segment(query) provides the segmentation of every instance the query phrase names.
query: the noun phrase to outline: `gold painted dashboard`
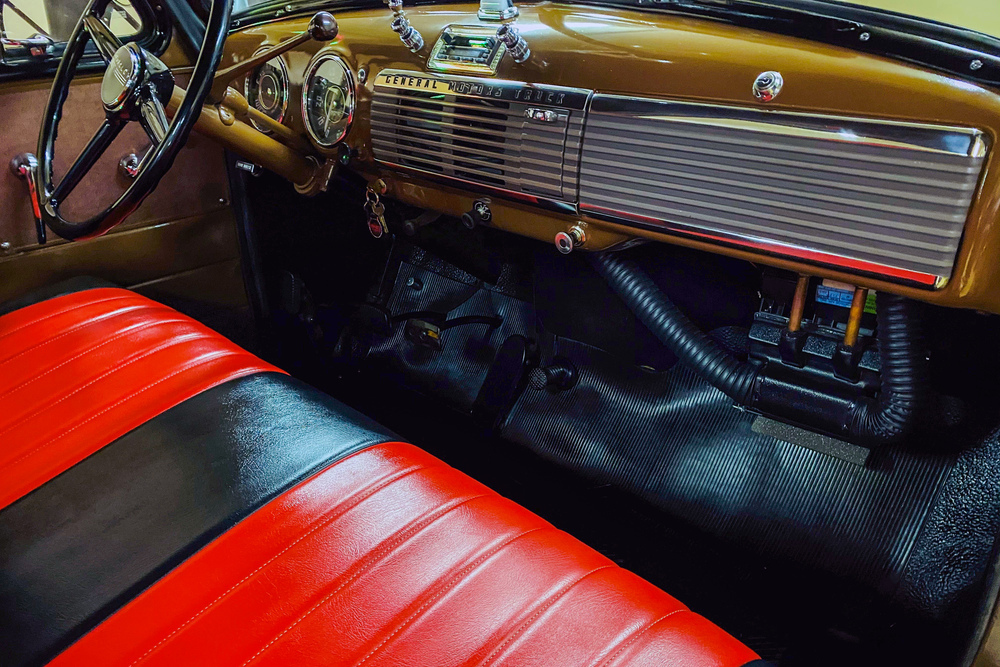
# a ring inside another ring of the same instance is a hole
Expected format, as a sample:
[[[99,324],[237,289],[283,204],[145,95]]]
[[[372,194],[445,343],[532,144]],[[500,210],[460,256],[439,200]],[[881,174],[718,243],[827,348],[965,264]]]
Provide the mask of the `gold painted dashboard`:
[[[996,146],[1000,131],[1000,96],[997,92],[910,65],[823,44],[701,20],[633,11],[551,3],[521,4],[517,25],[532,49],[531,59],[519,65],[508,56],[500,62],[495,79],[579,88],[595,92],[757,109],[762,106],[752,93],[752,81],[763,71],[780,70],[785,82],[781,94],[767,109],[979,129],[990,146]],[[586,231],[585,250],[599,250],[641,239],[674,243],[804,273],[903,294],[936,304],[1000,312],[1000,151],[989,151],[967,220],[950,280],[932,289],[886,281],[870,274],[860,274],[758,251],[601,219],[586,214],[557,212],[511,197],[491,195],[492,227],[551,242],[556,234],[581,224]],[[383,69],[426,73],[426,59],[440,32],[450,24],[478,24],[476,4],[406,8],[406,17],[427,41],[420,53],[412,54],[389,27],[392,15],[388,9],[337,13],[341,34],[331,45],[309,42],[283,55],[290,83],[288,108],[283,121],[296,136],[298,152],[307,138],[301,107],[303,77],[312,58],[320,50],[338,54],[355,75],[358,106],[344,142],[357,152],[350,167],[372,182],[380,178],[387,184],[386,197],[457,217],[470,209],[483,193],[473,186],[446,184],[412,171],[385,167],[374,160],[370,119],[374,82]],[[309,18],[295,18],[246,28],[229,36],[222,67],[238,64],[266,45],[274,45],[305,30]],[[320,160],[335,155],[312,144],[310,151]]]

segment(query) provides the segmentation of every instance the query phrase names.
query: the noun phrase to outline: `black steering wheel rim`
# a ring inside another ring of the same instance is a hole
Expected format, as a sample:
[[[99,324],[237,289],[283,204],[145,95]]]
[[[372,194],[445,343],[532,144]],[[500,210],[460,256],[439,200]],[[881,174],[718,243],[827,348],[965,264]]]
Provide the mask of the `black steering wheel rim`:
[[[189,81],[187,92],[161,137],[155,137],[143,122],[154,143],[143,160],[138,174],[116,201],[89,219],[77,222],[66,220],[59,212],[60,203],[90,169],[125,124],[135,119],[120,110],[106,109],[107,118],[101,128],[67,172],[60,184],[53,184],[54,147],[63,109],[77,65],[89,40],[95,40],[108,65],[121,49],[129,48],[143,60],[142,66],[147,68],[161,66],[157,60],[134,44],[125,45],[110,55],[109,46],[119,43],[101,21],[109,0],[91,0],[70,37],[56,72],[40,131],[36,177],[42,221],[63,238],[74,240],[99,236],[125,220],[155,188],[182,148],[202,111],[202,107],[211,89],[214,75],[222,56],[230,20],[231,4],[228,0],[213,0],[202,44]],[[165,78],[160,77],[158,102],[161,119]],[[135,90],[135,95],[156,97],[155,92]],[[154,104],[144,98],[142,104]]]

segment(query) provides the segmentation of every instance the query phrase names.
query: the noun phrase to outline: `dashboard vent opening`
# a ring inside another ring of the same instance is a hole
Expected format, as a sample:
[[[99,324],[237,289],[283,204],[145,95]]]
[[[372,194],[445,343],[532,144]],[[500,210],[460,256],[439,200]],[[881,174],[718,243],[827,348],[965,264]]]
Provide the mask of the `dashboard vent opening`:
[[[583,121],[583,111],[522,103],[511,98],[524,89],[523,85],[449,76],[417,76],[382,72],[376,81],[371,118],[373,147],[376,159],[387,164],[522,195],[539,196],[558,201],[575,200],[579,144]]]
[[[580,206],[586,212],[641,226],[764,251],[931,287],[941,285],[951,274],[971,205],[977,190],[988,146],[984,134],[974,129],[862,120],[597,95],[589,113],[581,159]]]

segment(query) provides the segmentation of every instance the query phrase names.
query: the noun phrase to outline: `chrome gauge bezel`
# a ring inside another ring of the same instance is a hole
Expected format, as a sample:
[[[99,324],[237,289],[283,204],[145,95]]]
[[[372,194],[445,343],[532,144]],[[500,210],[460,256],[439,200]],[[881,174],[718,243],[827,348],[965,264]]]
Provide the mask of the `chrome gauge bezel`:
[[[281,111],[278,118],[274,120],[279,123],[283,123],[287,113],[288,105],[290,94],[290,81],[286,64],[283,57],[279,55],[256,68],[247,74],[244,87],[244,96],[249,102],[252,79],[254,79],[253,75],[259,68],[272,63],[276,60],[279,65],[278,69],[282,78],[283,88],[281,98]],[[271,131],[259,125],[250,117],[250,122],[253,127],[259,131],[266,134],[271,134]],[[262,47],[253,54],[256,55],[272,47]],[[256,108],[252,104],[250,108]]]
[[[313,142],[318,146],[325,149],[330,149],[345,138],[352,124],[356,108],[356,78],[354,73],[341,56],[333,52],[325,51],[316,54],[310,62],[307,68],[302,87],[300,104],[303,123],[308,134]],[[315,134],[309,115],[308,98],[313,79],[320,66],[328,60],[334,60],[341,66],[346,74],[348,86],[348,93],[345,105],[347,119],[342,131],[334,141],[323,141]]]

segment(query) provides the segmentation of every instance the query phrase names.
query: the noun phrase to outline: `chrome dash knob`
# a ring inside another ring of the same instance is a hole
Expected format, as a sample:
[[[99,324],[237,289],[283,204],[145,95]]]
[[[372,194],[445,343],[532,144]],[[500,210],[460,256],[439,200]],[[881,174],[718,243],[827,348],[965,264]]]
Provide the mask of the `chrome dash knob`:
[[[497,38],[503,43],[516,63],[523,63],[530,57],[531,53],[527,43],[513,24],[509,23],[505,23],[498,28],[496,34]]]
[[[393,31],[397,33],[404,44],[411,52],[416,53],[423,49],[424,41],[421,34],[414,28],[409,23],[405,16],[398,14],[392,21],[390,25]]]
[[[577,247],[583,245],[586,241],[586,234],[582,227],[575,226],[567,231],[558,232],[555,236],[554,241],[556,247],[559,252],[563,254],[569,254]]]

